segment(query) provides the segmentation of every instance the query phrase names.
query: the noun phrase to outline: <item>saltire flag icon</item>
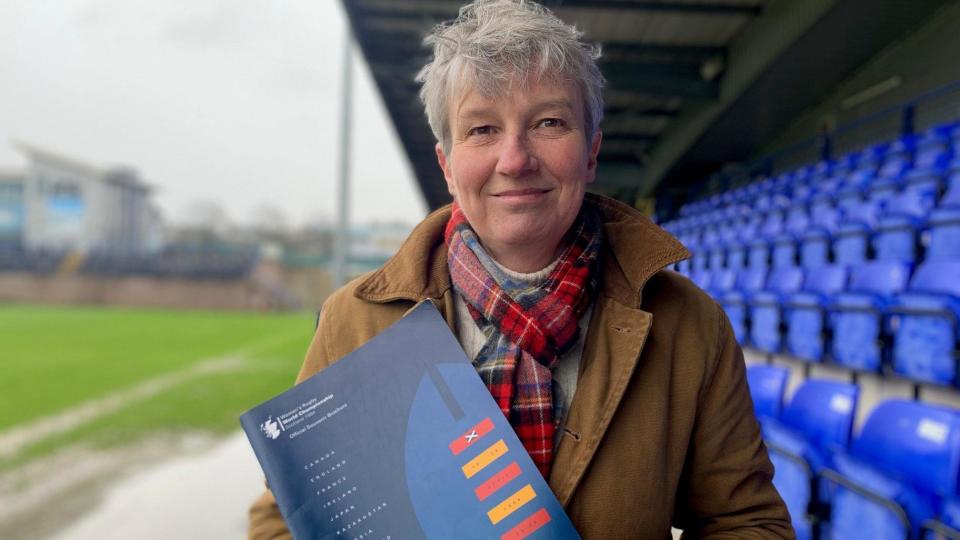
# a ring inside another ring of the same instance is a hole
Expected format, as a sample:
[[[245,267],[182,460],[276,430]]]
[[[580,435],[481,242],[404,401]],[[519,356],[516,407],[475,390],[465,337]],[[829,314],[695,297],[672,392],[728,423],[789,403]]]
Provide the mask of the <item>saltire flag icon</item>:
[[[494,429],[494,425],[490,418],[486,418],[450,443],[449,447],[453,455],[458,455],[475,442]]]

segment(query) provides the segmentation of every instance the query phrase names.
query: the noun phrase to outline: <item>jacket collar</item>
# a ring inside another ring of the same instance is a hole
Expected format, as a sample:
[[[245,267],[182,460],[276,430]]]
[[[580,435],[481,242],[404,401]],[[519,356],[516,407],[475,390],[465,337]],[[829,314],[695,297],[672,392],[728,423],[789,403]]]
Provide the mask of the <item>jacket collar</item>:
[[[642,288],[649,278],[666,266],[686,258],[690,255],[680,242],[631,207],[604,196],[587,194],[584,203],[592,205],[598,210],[606,238],[606,248],[613,259],[605,263],[608,267],[612,262],[619,271],[604,271],[604,290],[607,295],[625,305],[636,307],[640,305]],[[375,303],[383,303],[398,300],[420,301],[426,299],[439,299],[451,286],[447,263],[447,252],[443,237],[444,228],[450,216],[450,205],[432,212],[414,229],[395,255],[359,285],[355,293],[358,298]]]

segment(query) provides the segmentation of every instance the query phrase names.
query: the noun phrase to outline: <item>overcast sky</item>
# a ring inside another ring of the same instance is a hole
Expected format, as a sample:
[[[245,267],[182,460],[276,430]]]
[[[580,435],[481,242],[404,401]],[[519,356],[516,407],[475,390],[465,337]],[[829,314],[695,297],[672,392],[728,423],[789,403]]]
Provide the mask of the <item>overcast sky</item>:
[[[97,165],[129,164],[157,189],[156,199],[169,221],[186,221],[199,201],[219,201],[234,221],[249,223],[264,205],[283,210],[292,224],[335,219],[341,65],[345,18],[338,0],[195,0],[171,2],[152,0],[1,0],[0,5],[0,168],[23,166],[24,159],[10,144],[16,139]],[[408,164],[358,49],[354,56],[354,110],[352,222],[399,219],[414,224],[426,211]]]

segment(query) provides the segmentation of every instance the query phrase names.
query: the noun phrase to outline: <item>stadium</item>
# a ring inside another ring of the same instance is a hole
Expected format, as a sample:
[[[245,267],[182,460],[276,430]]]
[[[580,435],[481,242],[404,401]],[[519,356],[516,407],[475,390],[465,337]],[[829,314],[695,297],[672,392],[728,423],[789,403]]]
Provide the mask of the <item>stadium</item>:
[[[681,242],[692,256],[668,268],[706,292],[722,308],[744,353],[750,395],[775,472],[773,478],[799,539],[960,539],[960,61],[960,1],[951,0],[547,0],[542,3],[603,50],[598,63],[606,82],[597,178],[587,189],[633,207]],[[10,405],[0,408],[0,538],[233,538],[246,533],[248,504],[263,489],[263,475],[237,425],[238,415],[291,386],[300,368],[326,298],[343,280],[382,266],[410,233],[403,223],[348,224],[346,216],[349,169],[378,159],[349,157],[354,93],[347,82],[335,98],[309,86],[339,117],[317,116],[305,106],[295,112],[337,133],[329,145],[340,150],[339,227],[327,222],[285,230],[272,213],[259,225],[241,229],[218,222],[215,207],[206,222],[173,229],[155,203],[159,190],[133,167],[90,165],[82,151],[51,151],[42,137],[11,144],[27,165],[0,171],[0,390]],[[363,65],[387,119],[379,130],[394,136],[427,211],[451,203],[415,78],[431,54],[422,39],[435,25],[455,18],[463,2],[452,0],[341,0],[347,81],[351,54]],[[219,11],[176,37],[240,48],[249,29]],[[374,200],[380,187],[354,189],[355,205]],[[271,72],[260,81],[265,87],[285,81]],[[299,53],[278,45],[269,58]],[[324,201],[338,195],[325,187]]]
[[[600,66],[607,80],[598,181],[590,187],[650,213],[691,251],[692,257],[675,268],[713,296],[727,312],[746,355],[751,390],[776,470],[774,481],[788,505],[799,538],[957,538],[960,521],[958,478],[960,463],[960,328],[958,324],[960,287],[960,115],[960,69],[949,51],[959,51],[960,6],[955,2],[762,1],[652,2],[559,0],[545,4],[604,47]],[[413,77],[426,59],[416,37],[457,14],[457,2],[412,1],[401,4],[359,0],[345,2],[355,33],[431,209],[450,201],[432,149],[434,139],[424,121]]]

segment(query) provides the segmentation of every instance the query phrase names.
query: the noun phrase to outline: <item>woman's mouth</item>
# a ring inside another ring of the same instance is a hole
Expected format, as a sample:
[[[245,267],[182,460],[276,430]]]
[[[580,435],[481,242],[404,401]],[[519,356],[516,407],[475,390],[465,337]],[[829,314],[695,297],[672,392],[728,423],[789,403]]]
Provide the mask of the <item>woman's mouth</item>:
[[[552,190],[548,188],[525,188],[521,189],[517,189],[507,190],[495,193],[495,197],[508,202],[533,202],[550,192]]]

